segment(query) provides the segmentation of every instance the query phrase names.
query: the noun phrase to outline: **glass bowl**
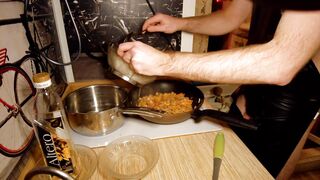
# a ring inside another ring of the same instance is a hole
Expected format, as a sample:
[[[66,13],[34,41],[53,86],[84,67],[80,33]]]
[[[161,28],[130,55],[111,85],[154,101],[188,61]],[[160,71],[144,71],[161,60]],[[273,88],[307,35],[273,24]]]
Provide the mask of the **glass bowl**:
[[[99,160],[98,169],[100,173],[104,178],[113,177],[119,179],[140,179],[149,173],[150,170],[154,167],[157,162],[159,158],[159,151],[157,145],[152,142],[153,141],[143,136],[135,135],[125,136],[117,139],[112,142],[101,152],[99,156]]]

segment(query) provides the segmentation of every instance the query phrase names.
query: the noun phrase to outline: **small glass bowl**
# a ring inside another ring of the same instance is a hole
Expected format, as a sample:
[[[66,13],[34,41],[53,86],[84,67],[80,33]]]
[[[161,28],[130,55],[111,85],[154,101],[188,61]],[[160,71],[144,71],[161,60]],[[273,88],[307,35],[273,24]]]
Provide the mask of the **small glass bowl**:
[[[135,135],[125,136],[117,139],[112,142],[100,153],[99,158],[98,171],[99,169],[100,174],[104,176],[104,178],[113,177],[119,179],[140,179],[149,173],[149,172],[156,164],[159,158],[159,151],[157,145],[152,142],[153,141],[143,136]]]

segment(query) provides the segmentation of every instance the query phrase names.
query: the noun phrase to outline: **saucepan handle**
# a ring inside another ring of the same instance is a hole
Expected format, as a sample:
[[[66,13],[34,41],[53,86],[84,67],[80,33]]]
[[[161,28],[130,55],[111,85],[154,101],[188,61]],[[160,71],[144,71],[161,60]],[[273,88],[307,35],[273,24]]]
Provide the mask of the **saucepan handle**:
[[[121,108],[121,110],[120,110],[122,114],[131,115],[136,115],[149,117],[154,118],[163,118],[165,114],[163,113],[165,112],[154,110],[152,110],[148,108],[132,107],[131,108],[127,107],[125,108]]]
[[[237,117],[231,114],[226,113],[215,110],[209,109],[205,109],[207,110],[197,110],[192,114],[192,118],[196,120],[196,121],[200,121],[202,119],[200,118],[207,117],[215,119],[213,121],[224,123],[226,123],[232,126],[234,126],[247,129],[256,130],[258,129],[258,124],[255,122],[246,120],[242,118]]]

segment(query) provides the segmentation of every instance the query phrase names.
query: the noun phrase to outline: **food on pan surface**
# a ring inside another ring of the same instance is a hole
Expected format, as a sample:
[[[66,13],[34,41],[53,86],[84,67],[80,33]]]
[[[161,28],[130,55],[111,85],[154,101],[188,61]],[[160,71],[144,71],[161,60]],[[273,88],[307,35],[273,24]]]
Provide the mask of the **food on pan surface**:
[[[164,111],[167,113],[174,114],[179,113],[190,112],[193,110],[192,107],[192,100],[190,100],[187,96],[186,98],[184,93],[179,93],[177,94],[173,92],[167,93],[158,93],[158,92],[154,95],[150,95],[138,98],[138,106],[157,110]]]

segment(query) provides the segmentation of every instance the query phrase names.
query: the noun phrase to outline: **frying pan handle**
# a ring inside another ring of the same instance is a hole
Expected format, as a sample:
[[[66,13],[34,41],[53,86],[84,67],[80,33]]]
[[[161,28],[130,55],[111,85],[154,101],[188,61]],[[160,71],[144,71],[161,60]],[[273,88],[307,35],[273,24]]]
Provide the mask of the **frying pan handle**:
[[[195,111],[192,115],[192,118],[196,120],[196,121],[200,121],[202,117],[207,117],[212,118],[217,122],[226,123],[232,126],[253,130],[257,130],[258,128],[258,124],[252,121],[249,121],[242,118],[237,117],[231,114],[222,112],[220,111],[209,109],[205,109],[207,110],[199,110]]]

